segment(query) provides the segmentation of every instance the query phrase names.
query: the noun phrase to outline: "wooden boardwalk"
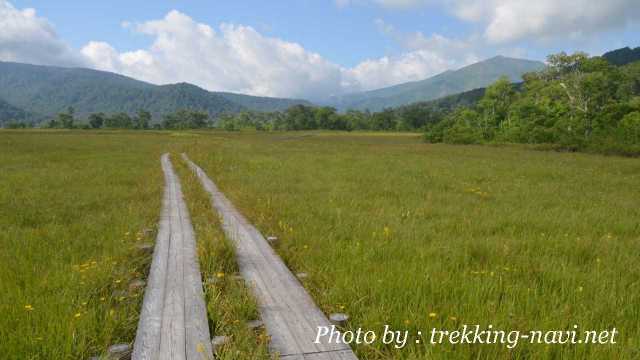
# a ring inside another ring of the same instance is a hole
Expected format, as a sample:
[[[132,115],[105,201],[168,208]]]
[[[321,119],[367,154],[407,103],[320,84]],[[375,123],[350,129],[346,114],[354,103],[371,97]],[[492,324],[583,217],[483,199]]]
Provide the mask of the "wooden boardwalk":
[[[197,258],[195,238],[188,211],[184,201],[179,180],[173,170],[168,154],[164,154],[161,159],[165,180],[163,206],[149,275],[146,288],[132,356],[132,360],[162,360],[167,359],[184,360],[213,358],[200,272]]]
[[[261,316],[271,340],[271,353],[279,355],[280,359],[289,360],[358,360],[347,344],[328,343],[324,340],[319,344],[314,343],[319,327],[331,325],[324,313],[319,309],[297,279],[290,271],[264,238],[262,234],[241,215],[208,177],[204,171],[182,154],[183,158],[198,176],[207,192],[211,195],[212,203],[222,218],[223,229],[235,246],[240,270],[243,277],[252,289],[257,299]]]

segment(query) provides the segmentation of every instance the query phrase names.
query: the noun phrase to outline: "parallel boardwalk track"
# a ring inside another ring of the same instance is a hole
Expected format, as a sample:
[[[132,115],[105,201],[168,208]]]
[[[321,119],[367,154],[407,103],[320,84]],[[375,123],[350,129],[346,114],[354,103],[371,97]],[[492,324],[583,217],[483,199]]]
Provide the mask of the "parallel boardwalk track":
[[[181,155],[197,175],[206,191],[211,195],[212,204],[216,208],[222,219],[223,230],[234,243],[241,273],[243,277],[251,287],[257,299],[261,316],[271,340],[271,352],[279,355],[280,359],[289,360],[357,360],[349,345],[324,342],[314,344],[319,327],[331,325],[324,313],[319,309],[297,279],[290,271],[264,238],[262,234],[243,217],[220,191],[203,170],[190,160],[185,153]]]
[[[184,201],[180,183],[173,169],[168,154],[164,154],[161,159],[165,180],[163,206],[149,275],[132,355],[132,360],[157,360],[172,359],[176,360],[207,359],[213,358],[201,277],[197,258],[195,237],[186,205]]]

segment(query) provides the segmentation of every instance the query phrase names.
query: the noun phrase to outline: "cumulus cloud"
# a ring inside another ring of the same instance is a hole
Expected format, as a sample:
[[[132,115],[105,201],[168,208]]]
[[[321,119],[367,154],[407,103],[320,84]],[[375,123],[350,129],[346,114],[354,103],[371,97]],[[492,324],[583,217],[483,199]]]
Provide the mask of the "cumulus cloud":
[[[91,42],[82,49],[82,53],[99,69],[118,72],[155,83],[167,83],[179,81],[189,82],[211,90],[227,90],[266,96],[301,96],[313,98],[340,91],[341,71],[340,67],[327,61],[317,54],[308,51],[298,44],[264,36],[251,27],[224,23],[216,30],[205,24],[198,23],[188,16],[177,11],[171,11],[163,19],[150,21],[135,25],[135,31],[154,37],[153,44],[147,49],[130,52],[119,53],[107,43]]]
[[[535,1],[521,0],[489,0],[482,2],[467,0],[457,0],[454,6],[455,13],[463,19],[486,23],[484,35],[492,43],[505,43],[526,39],[543,40],[568,37],[573,38],[588,35],[602,31],[621,27],[636,20],[640,14],[640,7],[636,0],[611,0],[603,1],[581,0],[539,0]]]
[[[82,49],[82,54],[98,69],[117,72],[154,83],[189,82],[211,90],[221,90],[268,96],[303,97],[313,99],[318,99],[347,92],[372,89],[425,78],[460,64],[459,57],[454,56],[450,50],[462,51],[464,47],[460,44],[440,36],[425,37],[421,34],[416,34],[414,39],[406,41],[412,47],[404,53],[397,56],[366,60],[352,68],[345,68],[328,61],[318,54],[308,51],[299,44],[264,36],[251,27],[224,23],[216,30],[208,25],[196,22],[191,17],[177,11],[171,11],[164,18],[128,26],[136,31],[153,37],[153,44],[147,49],[120,53],[106,42],[91,42]],[[395,32],[392,26],[387,26],[388,33]],[[379,26],[384,25],[381,19]]]
[[[59,39],[52,25],[45,19],[37,16],[36,11],[30,8],[19,10],[7,1],[0,0],[0,60],[6,61],[25,62],[40,64],[67,65],[82,65],[81,57],[69,47],[66,43]]]
[[[345,78],[358,85],[364,90],[368,90],[398,84],[403,82],[421,80],[447,70],[461,67],[477,61],[479,57],[475,54],[474,43],[472,39],[462,40],[448,38],[439,34],[434,34],[427,36],[420,32],[404,33],[397,30],[391,25],[380,19],[376,19],[375,24],[381,33],[392,38],[406,50],[401,55],[365,60],[353,68],[345,70]]]

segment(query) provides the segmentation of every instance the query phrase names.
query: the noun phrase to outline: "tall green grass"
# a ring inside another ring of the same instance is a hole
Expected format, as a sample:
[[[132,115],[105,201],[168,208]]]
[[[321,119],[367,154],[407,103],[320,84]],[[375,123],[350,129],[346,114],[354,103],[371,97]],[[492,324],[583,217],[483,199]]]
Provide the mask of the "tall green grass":
[[[135,278],[142,278],[150,259],[135,248],[136,244],[153,241],[161,201],[163,180],[159,160],[162,144],[161,138],[123,133],[48,132],[33,131],[24,132],[1,131],[0,137],[0,282],[0,357],[7,359],[78,359],[100,354],[111,344],[131,341],[135,333],[141,292],[128,292],[128,283]]]
[[[512,351],[500,345],[448,345],[409,344],[403,351],[380,345],[355,347],[360,357],[368,359],[476,359],[634,359],[639,357],[640,262],[640,162],[634,159],[533,151],[518,147],[449,146],[421,144],[417,137],[386,135],[313,133],[309,134],[232,134],[187,148],[190,157],[202,166],[249,219],[265,234],[274,234],[282,239],[278,251],[294,272],[306,271],[311,276],[303,282],[326,313],[341,311],[351,315],[349,327],[381,330],[384,324],[414,332],[434,327],[452,330],[463,324],[477,324],[510,330],[565,330],[576,324],[583,330],[619,329],[617,345],[520,345]]]

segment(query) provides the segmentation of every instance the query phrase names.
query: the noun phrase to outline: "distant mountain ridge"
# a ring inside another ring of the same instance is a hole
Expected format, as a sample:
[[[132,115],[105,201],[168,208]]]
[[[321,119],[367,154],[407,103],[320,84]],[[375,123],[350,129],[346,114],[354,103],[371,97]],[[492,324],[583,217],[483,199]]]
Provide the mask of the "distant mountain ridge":
[[[634,50],[629,47],[625,47],[620,49],[619,49],[608,52],[602,55],[603,59],[604,58],[612,64],[619,66],[622,66],[633,62],[640,61],[640,47],[636,47]]]
[[[5,62],[0,62],[0,99],[14,110],[18,109],[40,120],[65,110],[70,106],[74,107],[77,115],[82,117],[94,112],[114,113],[119,112],[134,113],[141,109],[151,112],[155,118],[182,108],[207,111],[212,117],[224,112],[238,112],[243,110],[270,111],[282,110],[297,104],[311,105],[308,101],[302,100],[261,97],[221,92],[210,92],[194,85],[183,83],[167,85],[155,85],[113,73],[81,68],[68,68]]]
[[[428,101],[490,85],[501,77],[506,76],[513,82],[522,82],[522,75],[528,72],[542,70],[545,66],[543,62],[497,56],[490,59],[473,64],[454,71],[450,70],[424,80],[405,83],[380,89],[365,92],[350,94],[330,99],[327,103],[342,110],[352,109],[378,111],[388,107],[395,107],[417,102]]]

